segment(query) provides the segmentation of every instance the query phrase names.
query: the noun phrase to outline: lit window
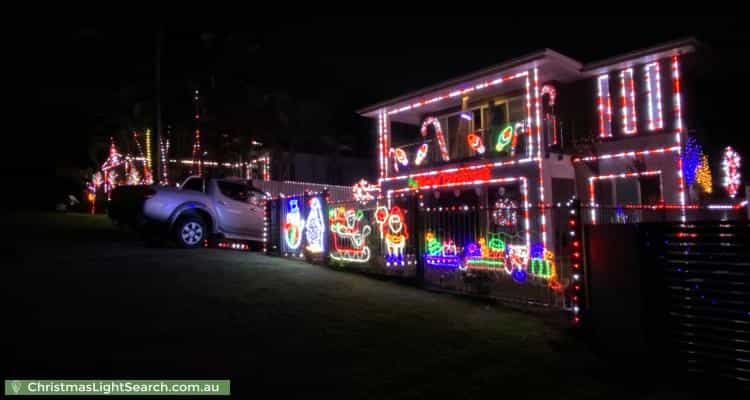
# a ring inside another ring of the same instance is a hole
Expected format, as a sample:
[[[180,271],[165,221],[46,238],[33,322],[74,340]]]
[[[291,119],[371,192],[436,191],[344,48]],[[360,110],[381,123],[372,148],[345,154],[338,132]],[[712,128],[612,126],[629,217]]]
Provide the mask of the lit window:
[[[622,119],[622,126],[624,134],[634,134],[637,130],[637,122],[635,106],[635,88],[632,68],[624,69],[620,74],[621,96],[620,103],[622,107],[621,111]]]
[[[597,98],[597,107],[599,119],[599,137],[611,137],[612,135],[611,121],[612,117],[611,103],[611,99],[609,85],[609,79],[608,75],[602,75],[598,77]]]
[[[655,62],[645,66],[644,76],[646,87],[646,96],[648,111],[648,129],[651,131],[658,130],[663,128],[660,73],[659,62]]]

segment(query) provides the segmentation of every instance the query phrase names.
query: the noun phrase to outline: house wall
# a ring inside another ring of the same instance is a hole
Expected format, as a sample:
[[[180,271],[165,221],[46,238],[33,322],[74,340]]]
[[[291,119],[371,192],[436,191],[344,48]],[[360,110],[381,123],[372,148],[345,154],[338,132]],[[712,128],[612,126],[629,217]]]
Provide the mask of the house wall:
[[[629,135],[624,132],[622,120],[622,107],[620,69],[608,72],[612,107],[612,137],[599,137],[599,113],[597,109],[597,76],[568,85],[566,92],[584,101],[574,101],[563,108],[562,120],[579,127],[568,132],[571,137],[579,140],[586,137],[595,139],[593,144],[578,147],[582,157],[594,157],[599,159],[575,163],[576,188],[578,195],[586,204],[589,200],[589,178],[612,174],[635,173],[647,171],[661,171],[660,177],[663,202],[670,204],[679,204],[682,200],[680,193],[681,178],[678,169],[679,150],[686,139],[689,125],[693,120],[690,114],[690,85],[686,83],[687,69],[693,62],[693,55],[678,57],[680,79],[681,127],[678,123],[671,57],[658,60],[660,81],[663,129],[648,130],[648,107],[647,86],[644,76],[646,63],[633,65],[637,124],[637,132]],[[622,156],[622,153],[647,151],[659,149],[665,150],[651,154],[633,154]],[[596,200],[603,205],[610,205],[608,199]],[[685,190],[684,201],[689,202],[689,192]],[[638,180],[638,176],[611,180],[627,179]]]
[[[586,162],[579,162],[575,163],[576,186],[578,195],[585,203],[589,201],[589,178],[606,175],[648,171],[661,171],[660,175],[663,199],[665,203],[679,204],[679,179],[677,167],[678,152],[667,150],[662,153],[617,157]],[[618,155],[624,152],[651,149],[668,149],[677,146],[673,135],[665,134],[636,137],[614,141],[605,142],[594,145],[594,156],[611,154]],[[637,176],[632,178],[616,178],[619,179],[637,179]],[[604,202],[599,205],[614,205]]]

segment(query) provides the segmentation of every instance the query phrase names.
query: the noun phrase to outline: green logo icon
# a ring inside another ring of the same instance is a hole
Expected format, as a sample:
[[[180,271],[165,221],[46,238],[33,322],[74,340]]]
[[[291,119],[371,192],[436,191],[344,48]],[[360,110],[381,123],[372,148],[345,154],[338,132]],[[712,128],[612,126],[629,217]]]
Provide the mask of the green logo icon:
[[[21,382],[17,380],[15,380],[11,382],[11,386],[14,393],[14,394],[18,394],[20,392],[21,388]]]

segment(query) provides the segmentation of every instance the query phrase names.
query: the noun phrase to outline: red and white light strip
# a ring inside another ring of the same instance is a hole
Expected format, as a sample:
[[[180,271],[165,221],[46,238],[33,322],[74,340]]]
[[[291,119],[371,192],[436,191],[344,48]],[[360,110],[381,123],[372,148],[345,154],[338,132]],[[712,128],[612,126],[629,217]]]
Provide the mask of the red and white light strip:
[[[533,139],[532,132],[533,134],[532,123],[531,95],[530,80],[527,74],[525,81],[526,95],[526,105],[527,117],[526,126],[528,130],[528,140],[527,157],[530,158],[533,156]]]
[[[638,172],[630,173],[612,174],[589,177],[589,203],[591,210],[591,220],[593,224],[596,224],[596,207],[597,207],[595,195],[595,182],[599,180],[608,180],[630,178],[634,177],[649,176],[661,175],[661,170],[653,170],[651,171]],[[684,208],[683,204],[680,208]]]
[[[536,114],[536,123],[535,127],[537,139],[537,150],[539,189],[539,203],[542,208],[540,214],[540,218],[542,242],[543,249],[547,249],[546,233],[547,229],[546,224],[546,219],[544,205],[545,201],[544,190],[544,180],[543,171],[541,129],[541,98],[539,88],[538,69],[534,67],[534,90]]]
[[[453,90],[447,93],[425,100],[421,100],[399,108],[388,111],[386,115],[393,115],[421,107],[425,105],[436,103],[447,99],[465,95],[472,92],[477,91],[509,81],[518,78],[529,75],[527,71],[526,71],[504,76],[492,80],[488,80],[478,84],[457,90]]]
[[[686,200],[685,196],[684,179],[682,172],[682,163],[681,150],[682,146],[681,141],[681,136],[683,132],[682,115],[681,86],[679,68],[679,58],[677,54],[672,57],[672,73],[674,100],[675,124],[675,139],[678,148],[677,167],[679,194],[679,202],[683,207],[681,218],[681,222],[686,222],[686,217],[684,207]]]
[[[574,279],[573,286],[573,291],[571,301],[573,316],[573,324],[578,325],[581,321],[580,311],[581,299],[583,295],[583,284],[580,279],[583,275],[582,248],[580,240],[579,228],[580,222],[575,208],[571,208],[568,222],[569,232],[572,247],[570,255]]]
[[[675,129],[678,133],[682,133],[683,129],[682,120],[681,88],[679,65],[679,57],[675,54],[672,58],[672,63],[671,67],[672,71],[673,95],[673,108],[675,116],[675,122],[674,120]]]
[[[622,129],[624,133],[629,135],[637,133],[637,119],[635,105],[635,91],[633,75],[633,68],[628,68],[620,72],[621,94],[621,107]]]
[[[597,108],[599,120],[599,137],[612,137],[612,108],[609,84],[609,75],[600,75],[597,80]]]
[[[384,131],[384,116],[385,112],[381,109],[378,114],[378,147],[379,161],[380,179],[384,178],[386,175],[386,169],[385,164],[387,161],[387,157],[385,154]]]
[[[644,155],[649,155],[662,154],[670,152],[679,152],[680,150],[679,146],[673,146],[671,147],[667,147],[651,149],[639,151],[631,151],[627,152],[613,153],[605,154],[597,156],[590,156],[578,158],[574,158],[573,161],[575,163],[599,160],[619,158],[630,157],[634,157]]]
[[[459,90],[453,90],[447,93],[424,100],[420,100],[393,110],[382,109],[379,113],[378,120],[378,141],[380,164],[380,179],[384,178],[388,176],[388,151],[389,147],[388,140],[388,116],[419,108],[425,105],[436,103],[451,98],[464,95],[472,92],[477,91],[515,79],[523,77],[528,77],[528,71],[499,77],[493,80],[488,80],[482,83]],[[527,78],[527,99],[528,123],[531,123],[530,97]],[[528,147],[531,149],[531,142]]]
[[[648,121],[648,129],[651,131],[658,130],[663,128],[663,119],[661,95],[661,85],[660,66],[658,61],[646,65],[644,69],[644,76],[646,85],[647,93]]]

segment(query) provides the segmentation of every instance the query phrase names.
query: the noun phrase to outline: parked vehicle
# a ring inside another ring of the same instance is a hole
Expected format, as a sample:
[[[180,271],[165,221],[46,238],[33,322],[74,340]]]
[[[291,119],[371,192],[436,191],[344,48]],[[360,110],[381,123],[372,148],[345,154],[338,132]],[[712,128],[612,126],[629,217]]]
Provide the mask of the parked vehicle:
[[[155,187],[151,185],[124,185],[114,188],[111,194],[110,199],[107,203],[107,213],[111,220],[118,224],[136,227],[142,222],[142,215],[143,205],[146,200],[155,194]]]
[[[180,246],[186,248],[193,248],[201,246],[205,239],[213,237],[257,241],[263,240],[263,202],[267,195],[251,186],[245,181],[237,178],[216,179],[193,176],[188,178],[179,187],[144,186],[118,187],[113,194],[109,212],[111,219],[121,223],[136,221],[136,226],[150,237],[171,238]]]

